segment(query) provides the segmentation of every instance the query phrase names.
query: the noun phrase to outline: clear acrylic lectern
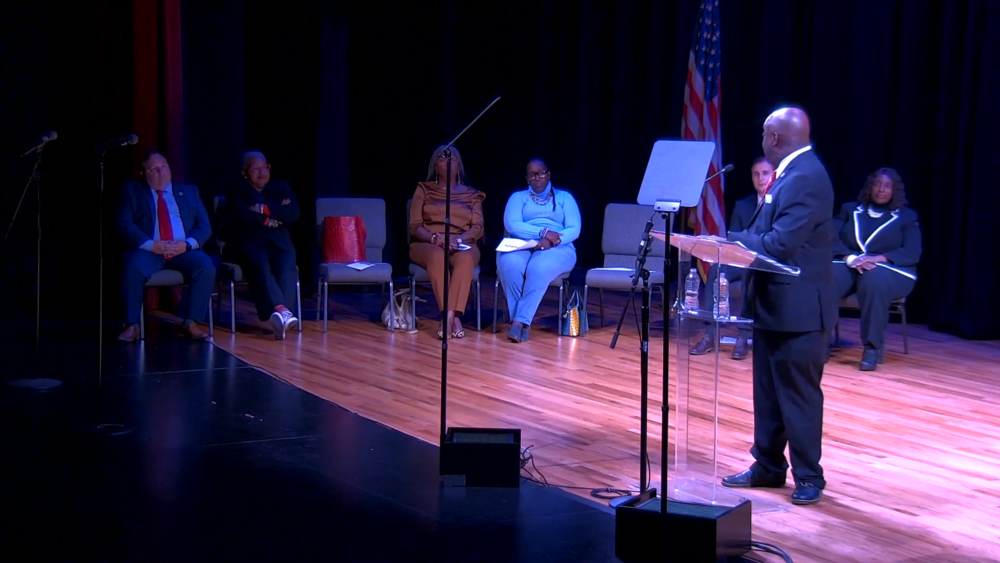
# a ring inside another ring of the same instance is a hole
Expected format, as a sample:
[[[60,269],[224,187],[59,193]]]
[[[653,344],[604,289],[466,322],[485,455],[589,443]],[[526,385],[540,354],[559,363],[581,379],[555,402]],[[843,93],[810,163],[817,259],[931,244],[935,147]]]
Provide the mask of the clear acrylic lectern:
[[[719,407],[720,327],[752,323],[751,319],[742,317],[740,310],[730,310],[728,316],[720,316],[716,311],[684,306],[684,280],[698,259],[709,264],[740,269],[763,271],[781,275],[798,276],[799,270],[749,250],[740,244],[712,238],[670,234],[670,244],[678,249],[679,273],[675,331],[676,369],[672,370],[676,414],[672,418],[674,428],[669,429],[674,438],[669,457],[668,482],[665,495],[675,500],[733,507],[751,497],[754,513],[782,511],[788,508],[772,501],[761,499],[741,489],[736,490],[722,487],[718,467],[719,419],[732,418],[732,406]],[[714,325],[715,353],[691,357],[689,350],[710,325]],[[753,412],[752,395],[740,398],[737,408]],[[715,275],[713,284],[704,288],[709,296],[717,295],[719,275]],[[750,425],[743,431],[752,442],[753,429]],[[654,237],[665,240],[665,233],[654,233]],[[716,300],[709,298],[709,308]]]

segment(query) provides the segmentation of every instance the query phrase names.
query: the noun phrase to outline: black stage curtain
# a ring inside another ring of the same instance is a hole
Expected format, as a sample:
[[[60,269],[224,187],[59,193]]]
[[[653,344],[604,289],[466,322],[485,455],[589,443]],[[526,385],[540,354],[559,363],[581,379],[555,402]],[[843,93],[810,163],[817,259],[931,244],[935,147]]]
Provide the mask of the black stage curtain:
[[[283,3],[182,2],[187,179],[212,194],[237,177],[241,151],[260,147],[306,203],[319,196],[385,197],[390,215],[390,258],[401,274],[407,266],[403,208],[436,145],[448,141],[496,94],[501,102],[457,143],[474,186],[486,191],[488,245],[502,236],[502,210],[509,193],[523,186],[524,162],[535,154],[548,160],[556,184],[574,192],[583,209],[584,233],[578,244],[581,268],[601,264],[600,233],[605,204],[634,201],[654,140],[679,137],[684,78],[699,1],[661,2],[650,0],[501,3],[484,10],[473,3],[428,2],[341,5],[302,0]],[[944,2],[897,0],[876,1],[720,0],[722,35],[722,113],[723,161],[738,166],[726,179],[727,207],[750,191],[748,164],[759,154],[760,124],[780,104],[801,104],[813,118],[814,146],[831,173],[840,203],[854,199],[868,173],[881,166],[895,167],[905,179],[910,204],[920,213],[926,249],[910,310],[914,322],[927,322],[932,329],[975,339],[1000,338],[1000,297],[985,287],[997,276],[1000,260],[990,233],[999,196],[995,190],[998,107],[988,102],[1000,76],[1000,8],[987,0]],[[5,91],[6,107],[21,115],[8,119],[24,145],[41,130],[24,115],[67,115],[97,105],[113,113],[118,106],[85,91],[28,93],[67,79],[56,68],[36,77],[34,65],[4,58],[22,89]],[[97,67],[98,53],[126,56],[109,49],[68,53],[65,37],[51,30],[55,16],[16,6],[21,33],[4,35],[5,46],[17,46],[42,61],[62,55]],[[313,256],[312,210],[304,210],[307,224],[297,235],[303,257]],[[24,26],[52,38],[53,44],[33,43]],[[303,287],[311,288],[312,264],[303,264]],[[78,6],[82,22],[99,19]]]

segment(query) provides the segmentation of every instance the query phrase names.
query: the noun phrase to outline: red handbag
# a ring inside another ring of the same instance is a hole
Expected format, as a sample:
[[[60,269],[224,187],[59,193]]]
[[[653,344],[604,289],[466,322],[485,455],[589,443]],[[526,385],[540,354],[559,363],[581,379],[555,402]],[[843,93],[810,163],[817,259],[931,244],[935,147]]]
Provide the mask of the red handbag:
[[[347,216],[333,217],[329,216],[324,218],[324,228],[323,259],[324,263],[350,263],[366,261],[365,245],[366,237],[365,225],[361,216]]]

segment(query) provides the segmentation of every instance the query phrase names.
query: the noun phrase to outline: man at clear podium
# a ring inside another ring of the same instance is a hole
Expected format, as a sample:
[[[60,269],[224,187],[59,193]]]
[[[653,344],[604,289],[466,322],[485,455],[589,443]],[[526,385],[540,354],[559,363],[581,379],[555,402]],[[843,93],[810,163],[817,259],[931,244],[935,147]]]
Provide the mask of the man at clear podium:
[[[837,319],[837,302],[833,285],[831,224],[835,199],[829,175],[811,147],[808,115],[799,108],[781,108],[764,121],[762,147],[767,160],[776,167],[745,232],[730,232],[728,239],[801,270],[798,276],[748,270],[744,314],[754,319],[753,336],[754,444],[751,452],[756,462],[746,471],[722,479],[723,486],[784,488],[789,465],[783,453],[788,444],[794,485],[792,504],[813,504],[819,501],[826,484],[820,464],[824,399],[820,384],[824,367],[827,331]]]

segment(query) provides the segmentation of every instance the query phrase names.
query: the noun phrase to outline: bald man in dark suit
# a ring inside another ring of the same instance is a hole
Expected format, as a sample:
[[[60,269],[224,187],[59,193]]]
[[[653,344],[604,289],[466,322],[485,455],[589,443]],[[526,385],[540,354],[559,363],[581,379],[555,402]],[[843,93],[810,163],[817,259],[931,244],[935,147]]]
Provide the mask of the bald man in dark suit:
[[[801,505],[819,503],[826,483],[820,464],[824,397],[820,386],[826,352],[826,335],[837,319],[837,299],[833,281],[833,240],[832,225],[834,194],[828,174],[810,146],[809,118],[801,109],[785,108],[776,111],[764,122],[762,147],[767,160],[777,167],[746,231],[730,233],[728,238],[754,251],[801,270],[798,276],[747,270],[747,307],[754,319],[753,332],[754,445],[751,452],[756,461],[747,471],[721,479],[726,487],[784,487],[789,465],[783,451],[788,444],[795,486],[791,502]]]

